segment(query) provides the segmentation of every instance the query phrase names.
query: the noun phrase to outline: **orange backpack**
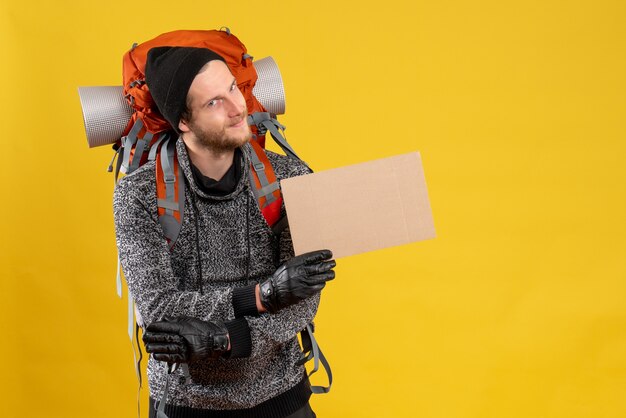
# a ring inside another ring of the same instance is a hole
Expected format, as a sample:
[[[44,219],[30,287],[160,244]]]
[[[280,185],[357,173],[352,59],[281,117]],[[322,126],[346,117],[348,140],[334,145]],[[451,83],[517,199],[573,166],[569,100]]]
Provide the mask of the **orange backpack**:
[[[268,131],[285,153],[294,158],[299,158],[287,143],[280,131],[285,129],[265,108],[252,93],[257,77],[252,59],[243,43],[225,27],[224,30],[182,30],[165,33],[139,45],[135,44],[123,57],[123,86],[124,96],[134,112],[121,138],[117,144],[119,156],[117,161],[116,178],[120,170],[128,175],[147,161],[156,159],[157,171],[157,196],[159,207],[159,219],[170,247],[174,245],[182,222],[184,187],[175,149],[176,137],[171,126],[159,112],[145,81],[145,66],[149,49],[160,46],[188,46],[209,48],[223,57],[232,72],[245,99],[249,116],[248,120],[253,136],[250,142],[254,151],[252,155],[250,181],[262,213],[270,227],[284,227],[285,222],[279,222],[282,199],[276,177],[264,151],[265,143],[265,133]]]

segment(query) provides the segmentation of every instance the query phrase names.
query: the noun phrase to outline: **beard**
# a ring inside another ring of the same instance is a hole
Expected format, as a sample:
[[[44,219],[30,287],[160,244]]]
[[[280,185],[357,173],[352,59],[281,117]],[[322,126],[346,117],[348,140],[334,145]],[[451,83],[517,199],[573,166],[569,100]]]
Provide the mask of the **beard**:
[[[188,124],[190,130],[194,135],[198,144],[207,149],[215,153],[220,154],[226,153],[232,151],[248,142],[250,139],[252,134],[247,124],[245,124],[245,132],[235,135],[229,135],[226,131],[227,127],[225,126],[220,130],[211,130],[205,129],[197,125],[192,120]],[[247,112],[242,117],[245,121],[247,118]],[[233,125],[237,123],[236,121]]]

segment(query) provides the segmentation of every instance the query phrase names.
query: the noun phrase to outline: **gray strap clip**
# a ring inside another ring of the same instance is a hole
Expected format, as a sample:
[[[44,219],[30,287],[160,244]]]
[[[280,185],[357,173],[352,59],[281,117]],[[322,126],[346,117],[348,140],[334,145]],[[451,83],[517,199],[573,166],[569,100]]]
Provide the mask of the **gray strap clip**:
[[[262,162],[258,162],[253,164],[253,167],[256,172],[260,172],[264,171],[265,167],[263,163]]]

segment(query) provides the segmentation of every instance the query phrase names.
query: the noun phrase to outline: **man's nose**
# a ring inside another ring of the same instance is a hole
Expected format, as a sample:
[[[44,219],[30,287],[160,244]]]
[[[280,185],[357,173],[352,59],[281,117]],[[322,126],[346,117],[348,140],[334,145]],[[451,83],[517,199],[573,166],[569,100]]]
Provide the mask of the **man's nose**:
[[[232,98],[228,99],[226,104],[227,108],[228,116],[231,117],[235,117],[241,115],[245,110],[246,106],[245,101],[242,96],[238,98]]]

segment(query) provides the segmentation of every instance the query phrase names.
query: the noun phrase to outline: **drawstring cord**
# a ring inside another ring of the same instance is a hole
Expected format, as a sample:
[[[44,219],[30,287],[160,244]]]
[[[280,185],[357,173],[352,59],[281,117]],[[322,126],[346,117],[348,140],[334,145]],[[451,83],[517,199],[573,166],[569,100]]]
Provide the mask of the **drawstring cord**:
[[[200,250],[199,233],[199,212],[193,190],[191,190],[191,194],[192,204],[194,211],[195,235],[195,240],[197,256],[197,266],[198,278],[197,283],[200,293],[203,294],[203,284],[202,263]]]
[[[249,209],[250,193],[249,187],[246,191],[246,230],[247,252],[246,275],[246,280],[250,279],[249,278],[251,262],[251,255],[250,232],[250,213]]]

